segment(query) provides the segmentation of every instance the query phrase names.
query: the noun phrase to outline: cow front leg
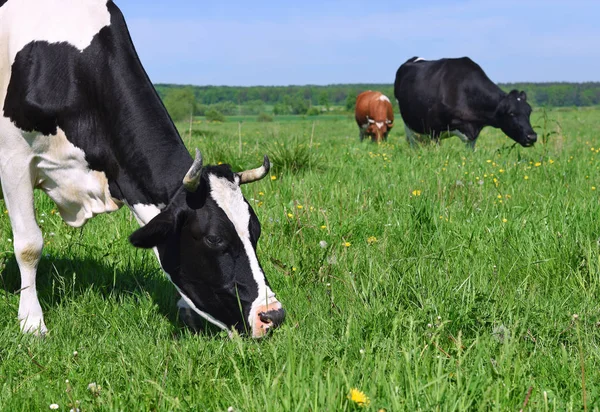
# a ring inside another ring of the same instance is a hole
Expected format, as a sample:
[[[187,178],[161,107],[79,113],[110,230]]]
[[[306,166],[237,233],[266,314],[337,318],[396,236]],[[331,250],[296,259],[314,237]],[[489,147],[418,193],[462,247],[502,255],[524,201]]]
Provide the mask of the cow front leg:
[[[19,267],[21,278],[20,298],[18,316],[21,329],[24,333],[31,333],[35,335],[43,335],[48,331],[44,322],[42,309],[38,299],[36,285],[36,274],[38,265],[42,255],[43,243],[42,233],[36,221],[34,208],[33,187],[33,180],[28,170],[19,174],[12,169],[8,174],[5,168],[1,178],[2,189],[13,232],[13,241],[15,256]]]

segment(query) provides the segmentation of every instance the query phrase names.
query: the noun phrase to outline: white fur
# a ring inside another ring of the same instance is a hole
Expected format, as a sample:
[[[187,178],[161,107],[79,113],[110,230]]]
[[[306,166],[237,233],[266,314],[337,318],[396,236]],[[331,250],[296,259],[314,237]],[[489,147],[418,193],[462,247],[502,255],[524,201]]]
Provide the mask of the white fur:
[[[383,126],[384,122],[377,122],[375,123],[378,128],[381,129]]]
[[[191,300],[175,285],[182,298],[177,303],[178,308],[185,309],[189,308],[196,312],[199,315],[211,323],[228,332],[229,337],[232,337],[233,335],[232,331],[224,324],[213,317],[209,314],[197,308]]]
[[[380,101],[385,101],[390,102],[389,98],[386,96],[382,94],[379,98]]]
[[[270,305],[277,302],[275,295],[266,283],[264,274],[261,269],[254,248],[251,243],[249,230],[250,214],[247,203],[245,202],[239,186],[239,182],[231,182],[224,178],[220,178],[210,174],[209,178],[211,189],[210,194],[217,204],[225,213],[234,226],[239,237],[242,242],[244,249],[249,260],[251,269],[254,279],[258,286],[258,297],[253,303],[249,314],[248,323],[253,332],[255,329],[255,323],[257,308],[264,305]]]
[[[164,209],[165,205],[161,203],[160,205],[144,204],[139,203],[131,206],[130,207],[133,212],[136,219],[141,226],[145,225],[156,216]]]
[[[425,61],[425,59],[421,57],[418,57],[418,58],[413,61],[413,62],[424,61]]]
[[[462,142],[469,143],[470,139],[464,134],[458,130],[452,130],[445,132],[441,133],[439,137],[440,139],[444,139],[448,138],[452,136],[456,136],[460,138]]]
[[[106,0],[10,0],[0,8],[0,37],[8,38],[8,61],[13,62],[15,56],[24,46],[33,41],[46,41],[50,43],[67,42],[82,51],[90,45],[93,38],[103,27],[110,25],[110,15],[106,6]],[[9,24],[11,20],[19,24]]]
[[[450,134],[454,136],[458,136],[463,142],[468,143],[470,142],[470,139],[464,134],[458,130],[453,130],[449,132],[451,133]]]

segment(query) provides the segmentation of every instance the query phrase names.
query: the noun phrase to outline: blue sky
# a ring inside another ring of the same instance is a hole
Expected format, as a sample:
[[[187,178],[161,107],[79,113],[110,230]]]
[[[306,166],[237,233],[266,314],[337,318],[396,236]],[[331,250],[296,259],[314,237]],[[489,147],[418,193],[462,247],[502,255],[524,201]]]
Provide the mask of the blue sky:
[[[428,59],[468,56],[480,64],[491,79],[498,82],[535,81],[600,81],[600,0],[515,0],[359,1],[229,1],[175,0],[169,1],[115,0],[124,13],[133,39],[141,59],[153,82],[204,85],[289,85],[347,83],[393,83],[396,69],[411,56],[420,56]]]

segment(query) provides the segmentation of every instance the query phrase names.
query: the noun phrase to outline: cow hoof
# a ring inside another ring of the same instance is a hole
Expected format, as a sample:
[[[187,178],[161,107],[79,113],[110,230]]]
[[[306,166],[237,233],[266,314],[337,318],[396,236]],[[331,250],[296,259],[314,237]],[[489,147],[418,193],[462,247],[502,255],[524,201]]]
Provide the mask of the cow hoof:
[[[48,330],[44,322],[43,317],[28,317],[28,318],[21,320],[20,323],[22,333],[29,334],[39,337],[45,337],[48,332]]]

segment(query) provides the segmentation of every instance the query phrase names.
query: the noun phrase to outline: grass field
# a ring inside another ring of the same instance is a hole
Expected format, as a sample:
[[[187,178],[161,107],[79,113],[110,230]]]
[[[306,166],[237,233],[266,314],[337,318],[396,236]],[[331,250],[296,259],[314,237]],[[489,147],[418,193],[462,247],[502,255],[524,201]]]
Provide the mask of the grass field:
[[[196,123],[191,137],[184,123],[181,128],[187,146],[201,148],[206,163],[227,162],[238,168],[257,167],[266,152],[274,164],[270,178],[243,187],[263,226],[258,254],[269,281],[289,314],[284,325],[266,339],[230,338],[223,332],[190,333],[177,319],[175,290],[163,275],[151,251],[133,249],[126,239],[137,225],[128,210],[97,217],[80,230],[65,226],[46,195],[37,194],[38,218],[47,242],[38,274],[38,289],[50,333],[44,340],[20,334],[17,319],[19,281],[7,215],[0,218],[0,385],[0,411],[46,411],[55,402],[64,411],[76,406],[82,411],[175,411],[179,410],[294,411],[384,410],[389,411],[520,410],[568,410],[600,410],[600,109],[549,111],[545,122],[541,110],[532,114],[532,123],[549,141],[531,148],[517,147],[498,130],[486,128],[472,152],[455,137],[437,145],[412,150],[405,142],[400,120],[385,144],[358,143],[358,130],[350,116],[267,123],[243,122],[241,153],[237,121],[218,124]],[[363,407],[347,397],[354,387],[370,398]]]

